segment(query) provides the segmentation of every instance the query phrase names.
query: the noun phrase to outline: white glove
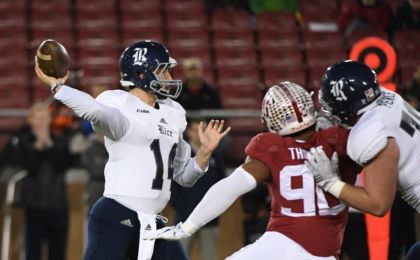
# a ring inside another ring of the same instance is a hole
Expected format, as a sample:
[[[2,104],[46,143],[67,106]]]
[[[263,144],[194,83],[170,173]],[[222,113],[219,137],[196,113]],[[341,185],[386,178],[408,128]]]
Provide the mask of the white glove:
[[[178,240],[186,238],[192,235],[197,229],[193,225],[185,223],[180,222],[175,226],[165,227],[149,233],[150,234],[146,235],[142,238],[148,240],[155,239]]]
[[[311,148],[310,153],[309,152],[306,159],[305,164],[312,173],[318,185],[323,189],[338,198],[345,184],[345,183],[341,181],[339,177],[338,160],[338,156],[335,151],[331,160],[327,156],[321,146],[316,148]]]

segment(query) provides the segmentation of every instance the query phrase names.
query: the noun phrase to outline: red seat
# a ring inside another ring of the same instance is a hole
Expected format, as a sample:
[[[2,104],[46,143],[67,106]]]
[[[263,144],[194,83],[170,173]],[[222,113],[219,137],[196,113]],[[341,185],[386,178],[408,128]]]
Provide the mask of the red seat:
[[[24,17],[13,17],[9,15],[11,14],[1,14],[0,12],[0,31],[7,31],[22,30],[26,29],[26,21]]]
[[[238,50],[234,49],[228,50],[223,50],[225,49],[220,50],[216,49],[216,63],[219,69],[228,67],[236,69],[251,67],[253,68],[257,66],[257,58],[255,50]]]
[[[84,77],[80,79],[80,84],[82,89],[86,91],[93,85],[101,84],[102,85],[106,85],[113,89],[118,88],[120,79],[118,75],[114,76],[104,75],[105,76],[89,77]]]
[[[321,1],[301,0],[299,3],[299,8],[303,16],[304,21],[318,21],[316,22],[323,21],[328,21],[335,22],[338,13],[337,6],[337,2],[328,0]]]
[[[120,46],[118,35],[116,31],[111,30],[106,33],[95,31],[79,31],[78,36],[78,40],[77,45],[81,48],[85,49],[110,48],[116,48]]]
[[[25,117],[2,117],[0,121],[0,129],[7,132],[14,132],[24,125],[25,123]],[[1,99],[0,101],[0,107],[9,107],[3,105],[3,101]],[[17,108],[26,108],[27,106],[23,107],[14,107]],[[2,144],[3,146],[6,144]]]
[[[64,1],[58,1],[60,0],[54,1],[34,0],[32,1],[31,2],[31,6],[30,6],[32,13],[43,12],[48,12],[52,14],[54,12],[62,13],[65,12],[70,12],[71,10],[71,1],[66,0]]]
[[[214,37],[213,44],[215,48],[220,49],[252,50],[255,48],[254,45],[254,36],[252,32],[233,32],[215,31],[214,33]]]
[[[245,158],[246,158],[245,149],[249,142],[253,136],[254,135],[237,135],[233,136],[230,144],[227,151],[226,150],[226,154],[230,155],[226,158],[232,161],[228,162],[237,165],[243,163]]]
[[[327,68],[328,67],[324,67],[320,66],[321,67],[313,67],[309,69],[308,90],[319,90],[320,86],[320,83],[322,76],[325,72]]]
[[[282,81],[289,81],[297,84],[304,87],[306,86],[306,74],[303,68],[301,67],[291,67],[279,69],[274,67],[275,68],[266,67],[263,72],[264,78],[264,82],[266,86],[267,87],[271,87],[273,85],[277,84]]]
[[[5,50],[9,51],[11,49],[21,49],[21,50],[27,47],[27,43],[28,41],[27,36],[22,27],[21,31],[20,29],[14,30],[4,30],[4,28],[0,28],[0,50]],[[2,58],[6,55],[8,54],[3,52],[2,53]]]
[[[0,150],[3,151],[6,146],[10,141],[11,136],[9,135],[1,134],[0,137]],[[1,130],[1,126],[0,128]],[[23,125],[23,122],[22,123]]]
[[[237,90],[243,92],[254,92],[259,89],[259,74],[258,70],[254,67],[250,67],[246,68],[237,69],[233,68],[229,69],[227,68],[219,69],[218,72],[219,79],[218,84],[220,88],[227,91],[232,90],[236,91]]]
[[[74,41],[72,31],[65,31],[57,30],[53,31],[47,30],[34,30],[33,33],[33,38],[31,42],[30,47],[35,50],[37,49],[41,42],[47,39],[53,39],[59,42],[65,46],[70,56],[71,55],[72,57],[73,53]]]
[[[209,44],[207,39],[203,38],[187,39],[189,38],[184,39],[180,38],[175,38],[177,39],[169,39],[168,44],[169,48],[173,50],[174,49],[178,48],[185,49],[198,49],[209,48]]]
[[[116,10],[117,4],[116,5],[116,0],[105,0],[107,1],[99,0],[92,0],[88,1],[82,0],[76,0],[76,8],[77,12],[105,12],[109,11]]]
[[[366,30],[359,29],[361,30],[356,30],[351,33],[347,40],[347,43],[350,48],[358,41],[364,38],[373,36],[381,38],[385,40],[388,40],[388,36],[387,33],[379,29],[364,29]]]
[[[204,12],[171,12],[166,14],[167,22],[167,26],[169,31],[202,31],[207,29],[207,23],[206,16]]]
[[[262,32],[275,32],[292,33],[296,32],[297,27],[295,16],[293,13],[287,12],[268,12],[260,14],[256,17],[256,25],[257,31]]]
[[[285,51],[281,49],[261,49],[261,56],[262,64],[264,68],[271,67],[285,68],[286,67],[298,67],[303,65],[302,58],[302,53],[299,49],[289,50]]]
[[[26,8],[26,1],[24,0],[4,0],[0,2],[0,13],[12,13],[16,15],[22,16],[25,14]]]
[[[188,1],[175,1],[171,0],[173,1],[164,1],[164,5],[163,6],[164,10],[166,13],[175,12],[200,12],[204,11],[204,8],[203,1],[196,1],[192,0]]]
[[[345,51],[344,39],[342,34],[338,32],[313,32],[305,30],[303,34],[304,43],[305,49],[309,50],[332,51]]]
[[[159,13],[161,9],[161,6],[160,1],[140,0],[120,0],[120,7],[123,13],[147,13],[155,15],[157,14],[161,15]]]
[[[235,11],[227,10],[218,10],[213,13],[211,21],[211,25],[214,31],[219,31],[238,32],[243,31],[248,32],[252,31],[251,22],[251,15],[245,11],[233,10]]]
[[[397,50],[402,50],[406,49],[415,50],[418,52],[418,48],[420,45],[420,34],[418,29],[408,29],[404,30],[401,30],[397,31],[394,37],[394,44]]]
[[[263,49],[276,49],[274,50],[280,49],[285,51],[290,50],[294,50],[299,49],[299,43],[298,34],[296,33],[285,33],[281,32],[263,31],[258,33],[259,43],[260,48]]]
[[[224,108],[231,109],[260,109],[261,105],[261,95],[259,90],[257,89],[253,92],[247,93],[246,91],[245,93],[241,91],[231,91],[227,88],[221,90],[222,103]]]
[[[10,86],[21,86],[21,84],[27,84],[17,77],[13,78],[8,78],[2,77],[0,80],[0,107],[19,108],[25,108],[29,106],[29,99],[28,94],[26,89],[21,87],[17,88]],[[2,118],[1,123],[7,125],[4,118]],[[8,88],[2,87],[7,84]]]
[[[96,10],[91,12],[78,12],[76,25],[79,30],[101,31],[105,34],[108,30],[117,29],[117,20],[115,11],[116,10],[112,9],[107,11],[105,10],[100,12]]]
[[[211,66],[211,60],[210,53],[208,49],[204,47],[205,48],[199,49],[178,48],[169,48],[171,55],[172,56],[177,60],[180,65],[184,59],[191,58],[197,58],[201,60],[204,66],[210,68]]]
[[[129,28],[131,29],[125,29],[123,32],[123,47],[129,46],[130,45],[136,42],[144,40],[152,40],[160,42],[163,42],[163,32],[160,28],[156,28],[148,30],[140,30],[133,28]]]
[[[158,30],[162,30],[163,26],[163,23],[160,14],[156,14],[147,12],[138,12],[140,13],[132,12],[125,12],[123,13],[122,14],[122,27],[123,31],[128,29],[131,30],[139,31],[150,30],[154,31]]]
[[[347,55],[345,51],[341,50],[336,51],[332,51],[324,50],[326,51],[312,50],[308,50],[307,53],[307,63],[310,69],[311,68],[316,67],[320,67],[324,69],[324,70],[328,67],[340,61],[345,60],[347,59]]]
[[[14,52],[8,56],[3,56],[0,60],[0,75],[13,75],[17,74],[21,75],[25,73],[26,73],[27,66],[28,64],[26,55],[25,50],[21,49],[20,52]],[[16,56],[12,55],[14,54],[18,54]],[[1,48],[0,52],[2,52]],[[7,50],[4,51],[7,52]]]
[[[257,134],[264,131],[266,129],[264,125],[259,117],[254,118],[248,117],[239,118],[233,117],[235,118],[229,118],[226,124],[232,127],[231,133],[232,135],[239,134]]]
[[[173,79],[184,79],[184,73],[182,65],[183,59],[180,59],[176,57],[175,58],[178,63],[178,67],[177,65],[171,72],[171,75]],[[210,67],[204,66],[203,70],[203,74],[205,81],[211,84],[215,84],[216,81],[213,69]]]

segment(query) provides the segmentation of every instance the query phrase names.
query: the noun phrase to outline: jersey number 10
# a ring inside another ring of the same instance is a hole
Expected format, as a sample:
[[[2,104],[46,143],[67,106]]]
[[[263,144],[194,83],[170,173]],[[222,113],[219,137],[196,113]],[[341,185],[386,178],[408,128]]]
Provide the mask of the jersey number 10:
[[[152,184],[152,189],[157,190],[162,190],[163,184],[163,176],[164,168],[161,151],[160,147],[160,143],[159,139],[154,139],[151,144],[150,147],[153,152],[155,160],[156,166],[156,170],[155,177]],[[175,143],[172,147],[169,154],[168,163],[168,179],[171,180],[173,179],[174,166],[173,164],[176,153],[177,144]]]

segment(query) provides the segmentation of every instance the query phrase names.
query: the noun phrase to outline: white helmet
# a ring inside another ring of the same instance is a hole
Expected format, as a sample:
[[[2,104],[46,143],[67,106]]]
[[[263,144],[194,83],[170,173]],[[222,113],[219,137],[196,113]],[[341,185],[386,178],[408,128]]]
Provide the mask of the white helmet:
[[[315,119],[316,114],[313,102],[310,95],[303,87],[291,82],[285,81],[271,87],[270,88],[264,97],[262,104],[262,112],[261,116],[263,123],[265,123],[270,132],[276,133],[283,136],[292,134],[298,132],[314,125],[316,121]]]

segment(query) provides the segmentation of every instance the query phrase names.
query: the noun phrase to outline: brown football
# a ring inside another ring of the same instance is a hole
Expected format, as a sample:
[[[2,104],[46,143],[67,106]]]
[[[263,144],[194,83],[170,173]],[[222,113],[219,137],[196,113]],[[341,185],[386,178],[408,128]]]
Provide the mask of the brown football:
[[[68,53],[64,46],[58,42],[51,39],[49,39],[42,42],[38,48],[36,56],[38,64],[41,69],[46,75],[58,78],[64,77],[69,69],[70,62]]]

